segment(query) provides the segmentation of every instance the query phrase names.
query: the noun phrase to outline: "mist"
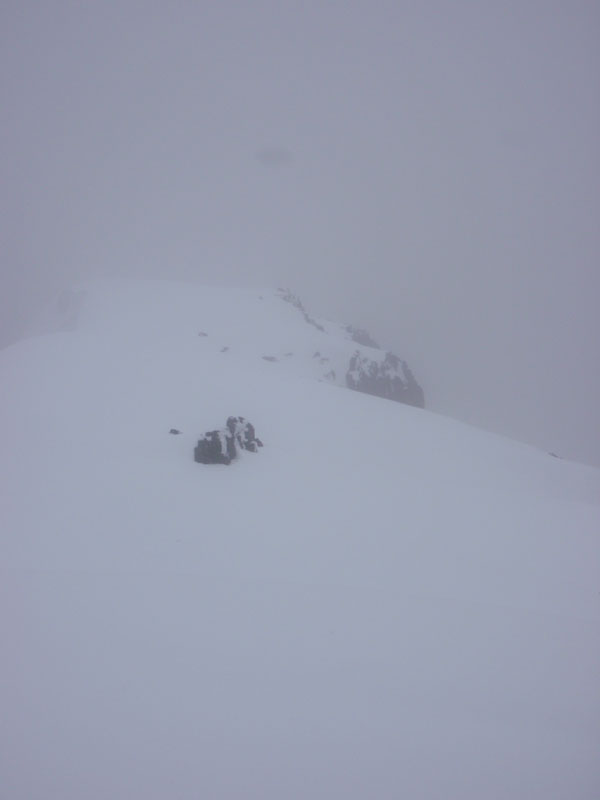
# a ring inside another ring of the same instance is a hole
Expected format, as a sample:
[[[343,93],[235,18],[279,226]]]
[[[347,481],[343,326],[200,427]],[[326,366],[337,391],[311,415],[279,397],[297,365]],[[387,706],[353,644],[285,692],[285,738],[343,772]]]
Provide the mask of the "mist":
[[[365,2],[136,2],[42,3],[4,0],[0,18],[0,68],[3,116],[1,159],[1,344],[15,342],[45,299],[64,286],[92,276],[164,277],[235,286],[288,286],[314,314],[364,326],[385,346],[406,359],[424,388],[428,408],[584,462],[600,464],[600,373],[598,365],[599,148],[600,13],[596,2]]]

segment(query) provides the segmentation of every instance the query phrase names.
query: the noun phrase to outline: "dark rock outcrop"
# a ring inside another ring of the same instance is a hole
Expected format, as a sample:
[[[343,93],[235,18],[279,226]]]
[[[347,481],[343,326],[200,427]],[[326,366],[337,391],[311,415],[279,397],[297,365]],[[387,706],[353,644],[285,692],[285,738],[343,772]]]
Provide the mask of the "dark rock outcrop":
[[[263,446],[262,442],[256,436],[254,426],[243,417],[229,417],[226,422],[226,426],[236,445],[245,450],[256,453],[258,448]]]
[[[278,288],[278,293],[282,300],[289,303],[299,310],[306,322],[321,332],[325,332],[325,328],[309,315],[300,299],[287,289]]]
[[[222,464],[229,465],[236,455],[235,445],[232,437],[222,430],[214,430],[206,433],[200,438],[194,451],[194,459],[197,463],[208,464]]]
[[[407,364],[392,353],[387,352],[382,360],[377,360],[366,356],[357,351],[352,358],[346,376],[346,385],[351,389],[384,398],[422,408],[424,407],[424,394],[422,389],[415,379]]]
[[[319,378],[336,383],[344,383],[344,373],[347,388],[421,408],[425,406],[424,393],[406,362],[389,352],[385,352],[366,330],[352,325],[333,326],[332,330],[334,334],[340,330],[349,350],[348,355],[351,361],[344,363],[344,356],[339,353],[339,348],[331,364],[327,352],[328,330],[316,320],[309,315],[300,299],[289,290],[280,288],[277,293],[281,299],[295,307],[302,315],[307,323],[326,335],[322,339],[324,345],[311,356],[327,369]],[[354,342],[358,346],[350,358],[353,347],[349,342]],[[262,356],[267,360],[276,360],[272,357]]]
[[[346,332],[350,335],[351,339],[358,344],[379,349],[381,349],[379,345],[370,335],[366,330],[350,325],[346,325],[345,328]]]
[[[210,464],[222,464],[229,465],[238,456],[238,450],[245,450],[255,453],[263,444],[256,436],[254,426],[242,417],[229,417],[224,429],[207,432],[200,438],[194,451],[194,459],[197,463]]]

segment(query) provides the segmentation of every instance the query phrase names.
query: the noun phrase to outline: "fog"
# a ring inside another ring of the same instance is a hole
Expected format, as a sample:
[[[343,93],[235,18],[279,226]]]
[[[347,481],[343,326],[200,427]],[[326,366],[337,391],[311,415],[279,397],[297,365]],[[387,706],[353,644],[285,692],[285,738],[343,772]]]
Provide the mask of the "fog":
[[[538,0],[418,2],[387,1],[253,2],[40,2],[4,0],[0,14],[0,74],[3,112],[1,168],[1,338],[4,345],[21,336],[38,306],[56,289],[90,275],[161,276],[231,285],[291,287],[314,314],[366,326],[380,343],[407,359],[424,388],[428,408],[582,461],[600,464],[598,331],[600,14],[597,2]]]

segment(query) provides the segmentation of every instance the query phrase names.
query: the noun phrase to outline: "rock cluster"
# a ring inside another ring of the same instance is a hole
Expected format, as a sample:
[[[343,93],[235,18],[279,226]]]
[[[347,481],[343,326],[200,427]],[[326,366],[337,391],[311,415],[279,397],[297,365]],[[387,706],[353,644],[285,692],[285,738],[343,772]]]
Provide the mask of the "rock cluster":
[[[278,293],[282,300],[289,303],[300,311],[306,322],[321,332],[325,332],[325,328],[321,325],[313,318],[308,314],[301,300],[287,289],[279,288]]]
[[[229,465],[237,456],[239,450],[246,450],[250,452],[257,452],[258,448],[263,446],[262,442],[256,437],[254,426],[243,417],[228,417],[225,428],[207,432],[200,438],[194,451],[194,459],[197,463],[208,464],[222,464]]]
[[[321,347],[313,355],[326,370],[319,373],[319,379],[343,385],[353,390],[421,408],[425,407],[424,391],[415,378],[407,363],[390,352],[385,352],[365,329],[348,324],[340,325],[329,323],[326,328],[318,321],[309,315],[300,299],[289,290],[280,288],[277,293],[280,299],[290,304],[301,313],[305,321],[323,334]],[[333,337],[341,331],[343,340],[348,346],[342,349]],[[262,356],[266,361],[276,361],[275,356]],[[329,341],[336,348],[327,355]],[[350,342],[354,342],[358,347],[354,348]]]
[[[351,339],[358,344],[359,344],[377,349],[381,349],[379,345],[370,335],[367,330],[351,325],[345,325],[344,327],[345,331],[349,334]]]
[[[346,376],[346,383],[349,388],[369,394],[404,403],[421,408],[424,408],[424,394],[422,389],[415,379],[407,364],[392,353],[387,352],[382,360],[367,357],[357,351],[351,360]]]

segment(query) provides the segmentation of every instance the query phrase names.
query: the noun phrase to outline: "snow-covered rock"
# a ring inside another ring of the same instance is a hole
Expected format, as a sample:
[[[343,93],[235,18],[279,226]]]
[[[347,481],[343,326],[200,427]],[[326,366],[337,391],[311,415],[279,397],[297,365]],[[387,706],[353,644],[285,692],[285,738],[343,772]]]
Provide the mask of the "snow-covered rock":
[[[366,330],[350,325],[342,325],[315,319],[309,315],[300,299],[287,290],[279,289],[278,293],[282,300],[289,303],[300,312],[305,322],[324,335],[318,343],[319,347],[313,355],[324,368],[321,375],[322,379],[365,393],[423,408],[425,404],[424,393],[406,362],[389,352],[383,351]],[[349,340],[355,346],[339,346]],[[264,358],[276,360],[272,356]]]
[[[261,440],[256,437],[254,426],[243,417],[229,417],[224,429],[210,431],[201,436],[194,450],[194,459],[197,463],[208,464],[220,464],[229,465],[238,455],[240,450],[256,453],[259,447],[263,446]]]
[[[346,376],[346,381],[349,388],[369,394],[404,403],[420,408],[424,408],[424,394],[422,389],[416,381],[407,364],[392,353],[386,353],[383,358],[372,358],[357,350],[351,359]]]

